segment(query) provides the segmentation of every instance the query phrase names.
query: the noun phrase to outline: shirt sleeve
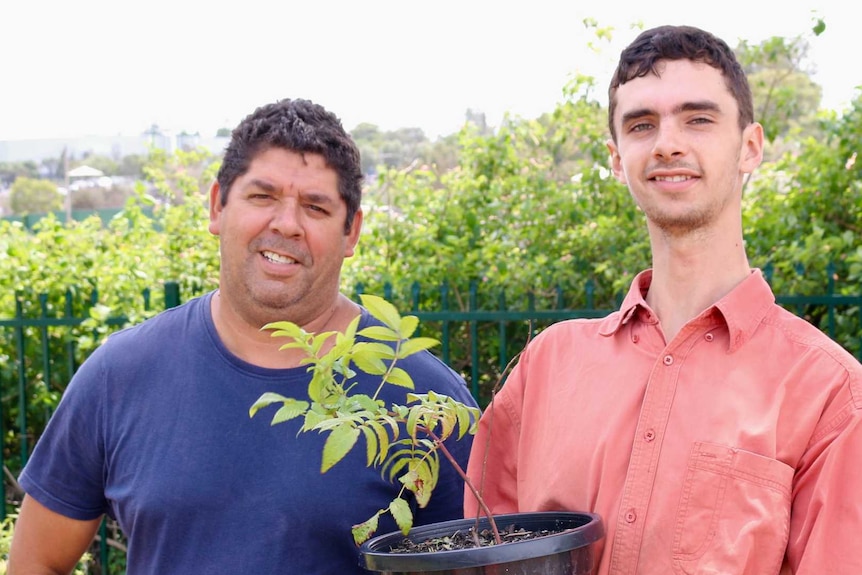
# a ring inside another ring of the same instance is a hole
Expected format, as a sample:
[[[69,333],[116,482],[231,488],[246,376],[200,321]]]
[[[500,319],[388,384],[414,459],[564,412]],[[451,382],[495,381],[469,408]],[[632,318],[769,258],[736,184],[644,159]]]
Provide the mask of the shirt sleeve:
[[[520,411],[523,395],[524,375],[528,361],[525,351],[503,386],[483,413],[473,444],[467,469],[467,475],[473,485],[482,495],[492,514],[518,512],[517,473],[520,428]],[[478,501],[469,488],[465,485],[464,509],[465,517],[474,517],[480,512]]]
[[[45,429],[19,478],[19,483],[28,494],[52,511],[74,519],[89,520],[99,518],[107,509],[104,488],[104,381],[100,359],[105,352],[97,350],[79,369],[66,389],[57,409]]]
[[[862,573],[862,545],[858,542],[862,530],[862,463],[862,383],[859,369],[848,375],[849,383],[826,411],[798,470],[794,484],[790,528],[786,559],[794,575],[811,575],[824,573],[847,575]]]

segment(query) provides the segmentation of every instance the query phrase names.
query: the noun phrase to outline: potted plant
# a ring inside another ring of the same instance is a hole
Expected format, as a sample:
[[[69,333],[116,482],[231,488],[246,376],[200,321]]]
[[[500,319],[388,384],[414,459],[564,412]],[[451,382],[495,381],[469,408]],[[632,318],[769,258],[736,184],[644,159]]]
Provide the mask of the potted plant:
[[[569,512],[522,513],[493,516],[476,489],[446,447],[445,440],[475,433],[480,411],[439,393],[406,394],[406,403],[386,405],[376,397],[385,384],[414,389],[409,374],[397,366],[398,360],[438,344],[433,338],[413,337],[418,325],[417,316],[401,316],[394,306],[378,296],[360,295],[362,304],[380,324],[358,331],[359,316],[342,332],[309,333],[291,322],[274,322],[262,328],[288,340],[280,349],[300,349],[306,354],[302,362],[312,374],[308,389],[309,402],[266,392],[249,408],[250,417],[272,404],[281,404],[271,421],[272,425],[302,417],[301,432],[326,432],[320,472],[324,473],[347,455],[364,437],[368,465],[377,467],[392,480],[402,483],[401,492],[385,507],[351,530],[367,569],[384,573],[456,573],[460,575],[487,573],[586,575],[594,572],[596,543],[605,536],[601,519],[594,514]],[[484,511],[484,517],[443,522],[414,528],[411,508],[402,495],[409,491],[421,508],[428,504],[437,480],[442,458],[455,468]],[[380,377],[380,384],[373,395],[354,392],[351,383],[357,369]],[[400,530],[373,538],[381,514],[391,514]]]

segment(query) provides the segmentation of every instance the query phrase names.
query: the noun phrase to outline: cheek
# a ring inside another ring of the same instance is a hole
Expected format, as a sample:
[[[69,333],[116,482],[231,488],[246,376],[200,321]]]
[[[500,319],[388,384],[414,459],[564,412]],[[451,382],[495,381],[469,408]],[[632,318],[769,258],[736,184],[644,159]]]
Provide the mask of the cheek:
[[[613,164],[613,173],[616,179],[623,184],[626,185],[628,184],[626,173],[627,169],[626,165],[622,162],[619,156],[615,156]]]

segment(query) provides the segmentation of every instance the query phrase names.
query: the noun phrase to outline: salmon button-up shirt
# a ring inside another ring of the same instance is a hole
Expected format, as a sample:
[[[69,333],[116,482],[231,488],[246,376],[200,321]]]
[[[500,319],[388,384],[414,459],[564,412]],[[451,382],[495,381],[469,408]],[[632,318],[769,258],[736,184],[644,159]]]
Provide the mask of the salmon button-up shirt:
[[[467,472],[476,485],[483,483],[485,497],[493,512],[568,510],[597,512],[604,520],[607,535],[600,547],[599,575],[635,575],[702,574],[743,575],[797,574],[862,575],[862,366],[850,354],[811,325],[775,304],[774,296],[759,271],[755,270],[737,288],[683,327],[673,340],[666,343],[657,318],[643,299],[651,279],[651,271],[638,275],[620,310],[602,319],[560,321],[543,331],[528,345],[491,407],[485,409]],[[476,500],[467,492],[464,505],[467,516],[476,515]],[[484,482],[480,480],[489,435]]]

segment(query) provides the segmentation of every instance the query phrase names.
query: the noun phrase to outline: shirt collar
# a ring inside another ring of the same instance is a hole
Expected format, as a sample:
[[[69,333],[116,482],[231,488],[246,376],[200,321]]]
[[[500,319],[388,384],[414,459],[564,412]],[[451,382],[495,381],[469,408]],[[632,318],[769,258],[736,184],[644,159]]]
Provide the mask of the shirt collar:
[[[611,314],[605,318],[601,325],[599,332],[601,335],[608,336],[614,335],[623,325],[627,324],[636,313],[638,308],[649,309],[644,298],[652,279],[652,270],[648,269],[639,273],[635,278],[627,294],[622,303],[619,311]]]
[[[692,321],[698,321],[710,314],[724,320],[729,332],[729,342],[728,353],[732,353],[746,342],[753,334],[775,301],[774,295],[759,269],[752,269],[748,277],[722,298]],[[603,319],[599,332],[605,336],[612,336],[624,325],[630,322],[640,308],[652,314],[644,298],[652,279],[652,270],[648,269],[637,274],[619,310]]]

